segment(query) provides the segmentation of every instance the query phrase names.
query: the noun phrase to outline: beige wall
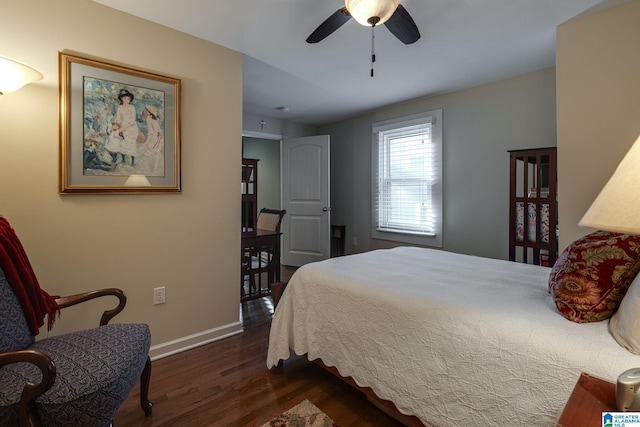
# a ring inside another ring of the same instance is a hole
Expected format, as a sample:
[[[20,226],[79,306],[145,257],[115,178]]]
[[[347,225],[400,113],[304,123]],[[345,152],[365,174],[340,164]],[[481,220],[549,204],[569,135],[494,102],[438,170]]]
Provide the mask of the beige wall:
[[[374,122],[443,108],[444,208],[444,250],[502,259],[508,258],[508,225],[509,157],[507,150],[556,146],[555,69],[549,68],[517,77],[447,94],[383,108],[371,113],[320,128],[320,133],[331,134],[331,184],[332,224],[346,224],[348,252],[359,252],[397,245],[392,242],[371,239],[371,126]],[[353,236],[359,244],[353,246]]]
[[[87,0],[48,1],[44,0],[1,0],[4,23],[0,26],[1,54],[19,59],[44,72],[46,79],[0,98],[0,213],[12,223],[27,250],[42,287],[53,294],[64,295],[102,287],[122,287],[130,298],[126,310],[117,317],[118,321],[145,322],[151,326],[153,354],[158,355],[240,330],[238,279],[240,196],[237,185],[229,177],[238,177],[241,154],[242,111],[242,58],[239,53],[119,12]],[[143,195],[58,195],[58,102],[57,59],[58,51],[87,55],[182,79],[182,193]],[[97,325],[98,318],[87,308],[64,312],[53,333]],[[153,287],[166,286],[167,304],[153,307]]]
[[[574,240],[593,230],[577,227],[579,221],[640,133],[640,50],[640,1],[635,0],[627,4],[592,15],[582,17],[560,25],[557,30],[557,102],[560,246],[561,250]]]

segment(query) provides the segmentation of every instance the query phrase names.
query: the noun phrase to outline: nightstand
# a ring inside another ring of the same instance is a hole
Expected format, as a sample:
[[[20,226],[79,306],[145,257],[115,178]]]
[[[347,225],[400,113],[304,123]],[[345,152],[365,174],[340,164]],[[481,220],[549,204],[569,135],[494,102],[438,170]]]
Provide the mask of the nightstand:
[[[589,375],[582,372],[565,406],[557,425],[559,427],[602,427],[602,412],[612,411],[616,411],[615,384]]]

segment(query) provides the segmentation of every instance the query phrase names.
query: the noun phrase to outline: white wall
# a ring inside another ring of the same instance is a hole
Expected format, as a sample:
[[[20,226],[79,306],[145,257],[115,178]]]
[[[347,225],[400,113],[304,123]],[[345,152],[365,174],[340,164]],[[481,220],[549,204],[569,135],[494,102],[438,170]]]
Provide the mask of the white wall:
[[[371,239],[371,126],[373,122],[443,108],[444,206],[444,250],[502,259],[508,258],[508,207],[509,157],[507,150],[556,146],[555,69],[551,68],[521,76],[456,92],[392,106],[351,119],[321,127],[318,132],[331,134],[331,170],[332,224],[346,224],[347,236],[347,252],[359,252],[395,245],[388,242]],[[358,245],[353,247],[353,237],[357,238]]]
[[[640,41],[640,1],[635,0],[627,4],[595,14],[578,18],[560,25],[557,30],[557,77],[559,192],[560,249],[593,230],[578,227],[579,221],[640,133]]]
[[[243,112],[243,119],[242,128],[245,136],[260,138],[276,139],[294,137],[300,137],[314,135],[316,131],[316,127],[293,122],[283,119],[279,119],[248,112]]]
[[[134,17],[87,0],[46,1],[42,0],[1,0],[4,23],[0,26],[1,54],[21,60],[44,72],[45,80],[0,98],[0,213],[9,220],[22,240],[42,287],[53,294],[66,295],[102,287],[121,287],[128,295],[127,309],[115,319],[122,322],[145,322],[151,326],[153,354],[160,354],[241,330],[239,311],[240,196],[238,180],[240,173],[242,118],[242,58],[239,53]],[[125,65],[182,79],[182,193],[142,195],[58,195],[58,51],[82,54]],[[65,310],[53,330],[54,334],[73,329],[97,326],[100,316],[92,314],[96,306],[91,303],[84,308]],[[153,307],[153,287],[166,286],[167,304]]]

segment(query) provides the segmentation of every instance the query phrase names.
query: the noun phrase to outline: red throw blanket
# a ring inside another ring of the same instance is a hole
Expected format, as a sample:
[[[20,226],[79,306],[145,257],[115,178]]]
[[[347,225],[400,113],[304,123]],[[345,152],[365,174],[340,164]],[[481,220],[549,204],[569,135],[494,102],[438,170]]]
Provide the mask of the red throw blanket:
[[[0,265],[22,308],[33,337],[39,334],[39,329],[44,323],[44,317],[48,314],[48,329],[52,328],[56,315],[60,311],[54,298],[40,288],[36,276],[20,241],[8,222],[4,217],[0,217]]]

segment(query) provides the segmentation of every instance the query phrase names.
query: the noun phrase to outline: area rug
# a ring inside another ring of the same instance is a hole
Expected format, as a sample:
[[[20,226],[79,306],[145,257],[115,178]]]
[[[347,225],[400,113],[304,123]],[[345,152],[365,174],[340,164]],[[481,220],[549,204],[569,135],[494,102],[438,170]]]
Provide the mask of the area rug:
[[[285,412],[281,415],[264,424],[262,427],[338,427],[338,424],[336,423],[308,400],[304,400],[304,401]]]

